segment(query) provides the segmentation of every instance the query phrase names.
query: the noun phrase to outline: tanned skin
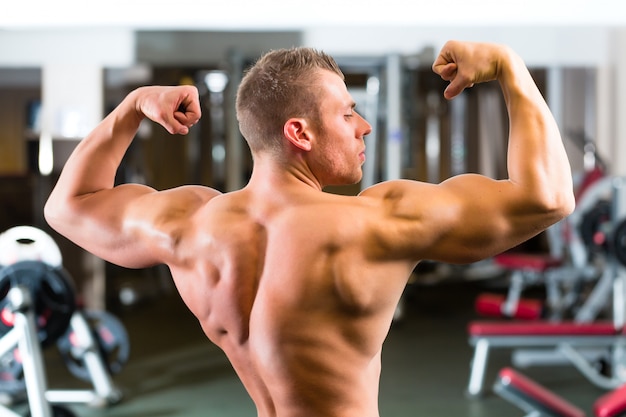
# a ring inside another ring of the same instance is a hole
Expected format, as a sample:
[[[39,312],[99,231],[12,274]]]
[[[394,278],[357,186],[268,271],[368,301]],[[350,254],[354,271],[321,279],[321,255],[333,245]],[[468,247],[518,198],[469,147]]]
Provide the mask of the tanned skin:
[[[379,417],[378,396],[382,346],[407,279],[421,259],[461,264],[491,257],[528,239],[570,214],[574,206],[571,171],[557,125],[522,60],[507,46],[450,41],[443,47],[432,70],[450,83],[443,96],[449,100],[475,84],[495,80],[501,85],[510,120],[507,179],[497,180],[474,174],[456,176],[436,185],[402,179],[379,183],[354,196],[340,196],[321,191],[327,184],[353,184],[361,179],[365,155],[364,138],[372,128],[355,110],[353,101],[340,75],[320,69],[322,130],[306,118],[290,118],[284,122],[282,155],[268,152],[254,154],[254,167],[249,183],[240,190],[224,194],[204,186],[187,186],[161,191],[139,184],[114,185],[115,173],[142,120],[148,118],[174,134],[185,134],[201,117],[197,90],[193,87],[142,87],[132,92],[75,148],[45,206],[45,218],[54,229],[96,256],[123,267],[142,268],[157,264],[168,264],[180,295],[210,340],[224,350],[256,406],[260,417]]]

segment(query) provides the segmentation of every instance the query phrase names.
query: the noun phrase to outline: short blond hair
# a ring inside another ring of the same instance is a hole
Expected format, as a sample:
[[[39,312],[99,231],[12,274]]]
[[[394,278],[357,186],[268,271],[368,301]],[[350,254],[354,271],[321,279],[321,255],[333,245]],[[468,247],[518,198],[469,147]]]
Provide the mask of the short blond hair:
[[[344,75],[334,59],[323,52],[307,47],[293,47],[295,48],[274,50],[265,54],[246,72],[238,89],[236,101],[236,110],[240,131],[248,143],[252,152],[271,151],[281,150],[282,145],[284,123],[290,118],[295,117],[309,118],[312,123],[319,123],[319,90],[318,77],[321,70],[332,71],[344,79]]]

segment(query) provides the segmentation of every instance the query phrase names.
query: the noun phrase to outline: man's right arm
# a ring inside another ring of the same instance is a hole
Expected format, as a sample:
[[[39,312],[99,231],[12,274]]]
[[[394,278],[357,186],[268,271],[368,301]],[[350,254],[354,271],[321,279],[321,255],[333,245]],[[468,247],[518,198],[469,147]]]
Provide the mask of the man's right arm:
[[[509,177],[504,180],[491,179],[481,175],[467,174],[453,177],[437,185],[408,181],[395,181],[379,184],[361,193],[381,199],[387,222],[401,222],[413,235],[396,250],[406,250],[406,257],[454,262],[470,262],[489,257],[515,246],[539,233],[571,213],[574,203],[571,170],[558,128],[548,107],[521,58],[507,47],[499,45],[455,42],[445,44],[432,69],[450,83],[444,94],[446,98],[451,99],[476,83],[497,80],[501,85],[510,120],[507,164]]]
[[[200,119],[200,108],[197,90],[189,86],[174,87],[142,87],[132,92],[77,146],[65,165],[59,179],[46,203],[44,214],[50,226],[75,243],[93,254],[116,264],[129,267],[142,267],[169,262],[176,258],[176,242],[180,242],[181,234],[192,229],[188,224],[192,213],[219,192],[205,187],[189,186],[160,191],[141,184],[123,184],[115,186],[114,181],[118,167],[142,120],[146,118],[158,123],[171,133],[186,134],[191,126]]]

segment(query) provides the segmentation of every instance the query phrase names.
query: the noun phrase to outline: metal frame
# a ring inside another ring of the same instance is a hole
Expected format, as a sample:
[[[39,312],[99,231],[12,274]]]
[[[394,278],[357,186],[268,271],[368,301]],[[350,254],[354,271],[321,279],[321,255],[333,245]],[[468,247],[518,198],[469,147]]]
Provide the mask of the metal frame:
[[[495,348],[541,348],[549,347],[554,349],[557,356],[559,355],[566,359],[593,383],[602,387],[613,389],[626,381],[621,374],[614,378],[607,378],[600,375],[589,363],[587,353],[599,348],[607,349],[612,351],[626,344],[626,336],[616,331],[616,335],[488,335],[474,336],[470,337],[470,345],[474,346],[474,354],[472,359],[467,394],[471,396],[480,396],[483,392],[484,380],[490,349]]]
[[[13,349],[18,348],[21,356],[26,392],[27,403],[32,417],[54,417],[50,404],[88,404],[92,406],[103,406],[121,401],[122,394],[113,384],[109,374],[98,352],[97,343],[90,330],[88,322],[82,313],[78,311],[73,314],[70,325],[78,340],[80,348],[84,350],[83,355],[83,360],[91,378],[94,390],[48,390],[43,357],[39,341],[30,291],[24,287],[18,286],[10,289],[7,298],[9,307],[14,315],[14,327],[0,339],[0,356],[7,354]],[[0,417],[22,417],[16,413],[6,406],[0,404]]]
[[[46,378],[41,348],[38,337],[31,297],[29,290],[24,287],[18,286],[10,289],[7,295],[8,305],[14,314],[14,327],[0,339],[0,356],[8,353],[17,346],[21,354],[23,370],[27,393],[27,398],[30,411],[32,417],[52,417],[52,410],[48,401],[45,396],[47,387]],[[4,406],[0,406],[0,417],[19,417],[21,416]]]
[[[76,311],[71,318],[70,325],[71,329],[75,332],[83,362],[88,371],[94,390],[48,390],[45,394],[47,400],[51,403],[84,403],[96,407],[117,403],[122,399],[122,393],[113,383],[109,373],[98,351],[98,347],[97,342],[92,334],[87,321],[81,311]]]

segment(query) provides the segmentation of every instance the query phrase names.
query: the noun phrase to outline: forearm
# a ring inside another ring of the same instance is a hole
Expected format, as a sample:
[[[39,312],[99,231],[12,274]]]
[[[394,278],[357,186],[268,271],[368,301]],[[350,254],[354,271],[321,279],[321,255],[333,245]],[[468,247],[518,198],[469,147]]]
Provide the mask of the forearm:
[[[511,181],[528,191],[529,203],[535,202],[548,208],[568,212],[573,208],[573,190],[571,169],[558,127],[545,101],[521,58],[506,48],[500,64],[498,79],[501,85],[509,116],[508,174]]]

